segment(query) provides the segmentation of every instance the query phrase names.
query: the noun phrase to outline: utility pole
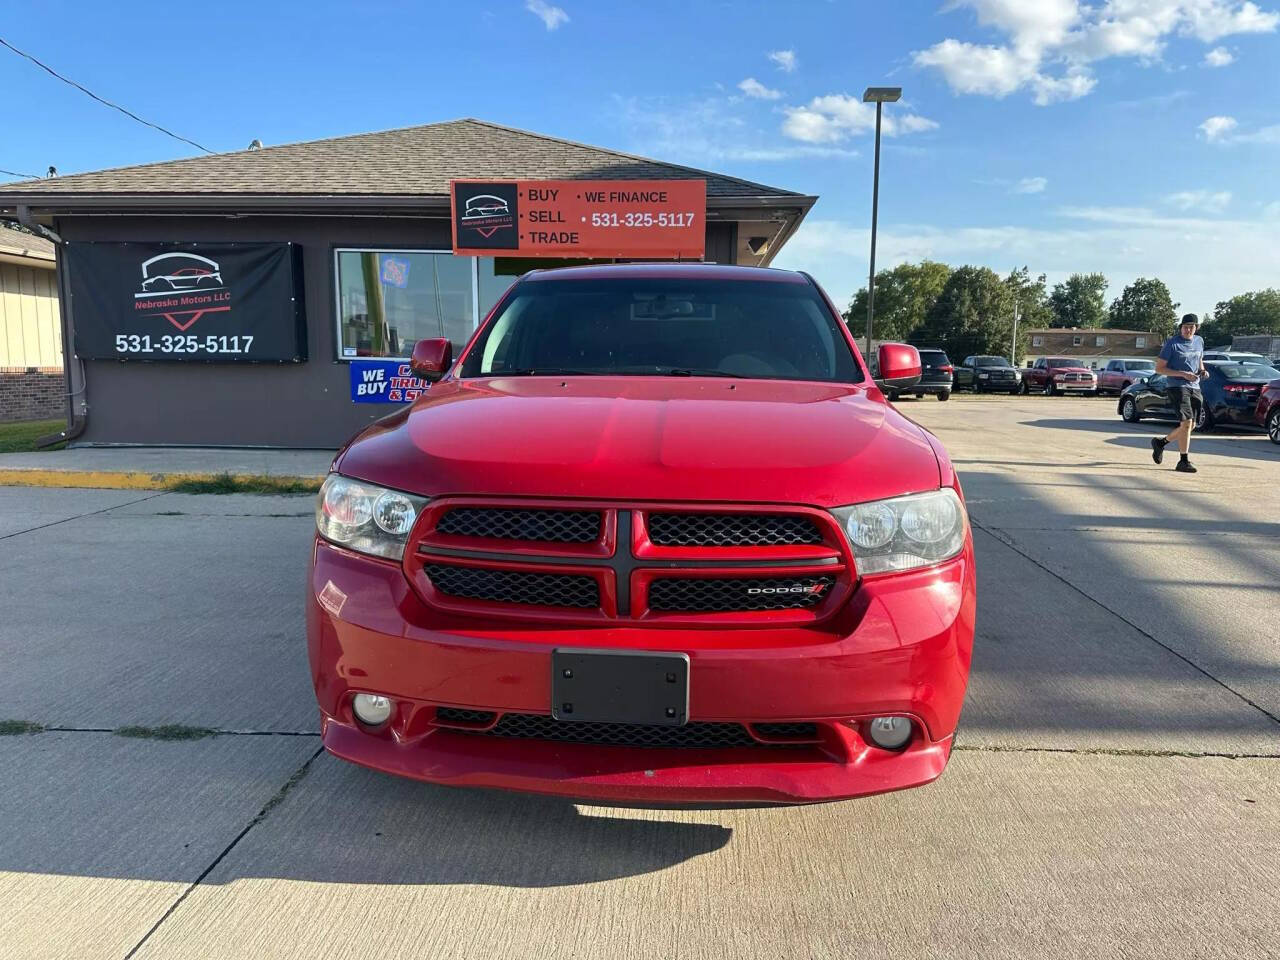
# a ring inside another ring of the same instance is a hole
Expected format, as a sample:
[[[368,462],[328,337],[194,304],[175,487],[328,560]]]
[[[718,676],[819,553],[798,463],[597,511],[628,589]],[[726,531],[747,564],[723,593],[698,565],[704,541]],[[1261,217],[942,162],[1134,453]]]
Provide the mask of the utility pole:
[[[1015,299],[1014,305],[1013,322],[1013,332],[1011,348],[1011,366],[1017,367],[1017,332],[1019,317],[1019,302]]]

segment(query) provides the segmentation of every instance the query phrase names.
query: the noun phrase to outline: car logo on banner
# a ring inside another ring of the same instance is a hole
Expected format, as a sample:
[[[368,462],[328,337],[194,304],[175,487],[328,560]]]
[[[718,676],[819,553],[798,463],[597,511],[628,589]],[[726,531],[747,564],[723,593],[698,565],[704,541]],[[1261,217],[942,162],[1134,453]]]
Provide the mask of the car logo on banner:
[[[134,294],[136,313],[141,316],[161,316],[180,332],[186,332],[206,313],[230,311],[231,293],[224,285],[219,264],[211,259],[189,252],[170,252],[149,258],[141,263],[141,292]]]
[[[519,218],[517,184],[510,182],[455,182],[453,197],[454,230],[457,241],[456,246],[489,249],[515,249],[520,245],[516,225]]]

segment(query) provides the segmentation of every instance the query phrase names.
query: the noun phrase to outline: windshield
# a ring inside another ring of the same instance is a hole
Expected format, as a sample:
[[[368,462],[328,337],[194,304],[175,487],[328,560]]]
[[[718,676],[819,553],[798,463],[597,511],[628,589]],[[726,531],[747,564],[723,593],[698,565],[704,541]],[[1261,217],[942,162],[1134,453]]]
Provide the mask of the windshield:
[[[1155,369],[1154,361],[1144,360],[1138,360],[1134,361],[1125,361],[1124,368],[1129,371],[1151,371]]]
[[[1266,380],[1280,378],[1280,371],[1266,364],[1252,363],[1222,363],[1217,365],[1217,369],[1221,371],[1224,377],[1228,379]]]
[[[1006,366],[1007,362],[1004,358],[992,356],[979,356],[974,358],[974,365],[978,367],[989,366]]]
[[[1050,368],[1075,367],[1081,365],[1078,361],[1067,358],[1051,358],[1046,360],[1046,366]]]
[[[863,379],[836,321],[814,285],[807,283],[685,278],[647,278],[616,276],[582,280],[541,280],[521,282],[481,334],[464,361],[461,376],[576,375],[675,375],[856,382]]]

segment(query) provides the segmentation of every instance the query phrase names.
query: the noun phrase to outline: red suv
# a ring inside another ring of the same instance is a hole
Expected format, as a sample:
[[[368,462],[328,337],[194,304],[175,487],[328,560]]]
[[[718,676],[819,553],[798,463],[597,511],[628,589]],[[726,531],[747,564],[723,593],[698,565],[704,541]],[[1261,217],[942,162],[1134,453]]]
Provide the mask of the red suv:
[[[973,547],[959,481],[938,439],[894,410],[870,376],[836,308],[807,274],[751,268],[649,263],[536,271],[512,285],[453,365],[448,341],[420,341],[414,349],[414,371],[438,382],[413,405],[372,425],[340,451],[320,494],[307,601],[309,653],[326,749],[339,757],[384,771],[437,783],[506,788],[624,802],[803,802],[829,800],[923,785],[939,776],[948,760],[970,670],[976,597]],[[886,387],[920,376],[916,349],[891,343],[877,354]]]

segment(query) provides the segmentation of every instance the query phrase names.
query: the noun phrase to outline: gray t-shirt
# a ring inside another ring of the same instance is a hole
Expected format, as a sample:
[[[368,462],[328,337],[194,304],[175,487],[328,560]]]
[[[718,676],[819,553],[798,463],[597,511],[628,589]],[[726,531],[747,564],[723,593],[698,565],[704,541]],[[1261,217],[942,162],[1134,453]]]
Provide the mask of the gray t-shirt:
[[[1204,342],[1200,336],[1194,335],[1189,339],[1185,339],[1179,335],[1174,335],[1166,340],[1159,354],[1160,358],[1164,359],[1170,370],[1198,374],[1202,364],[1204,349]],[[1169,386],[1185,386],[1198,390],[1200,389],[1199,378],[1189,381],[1174,377],[1169,377]]]

